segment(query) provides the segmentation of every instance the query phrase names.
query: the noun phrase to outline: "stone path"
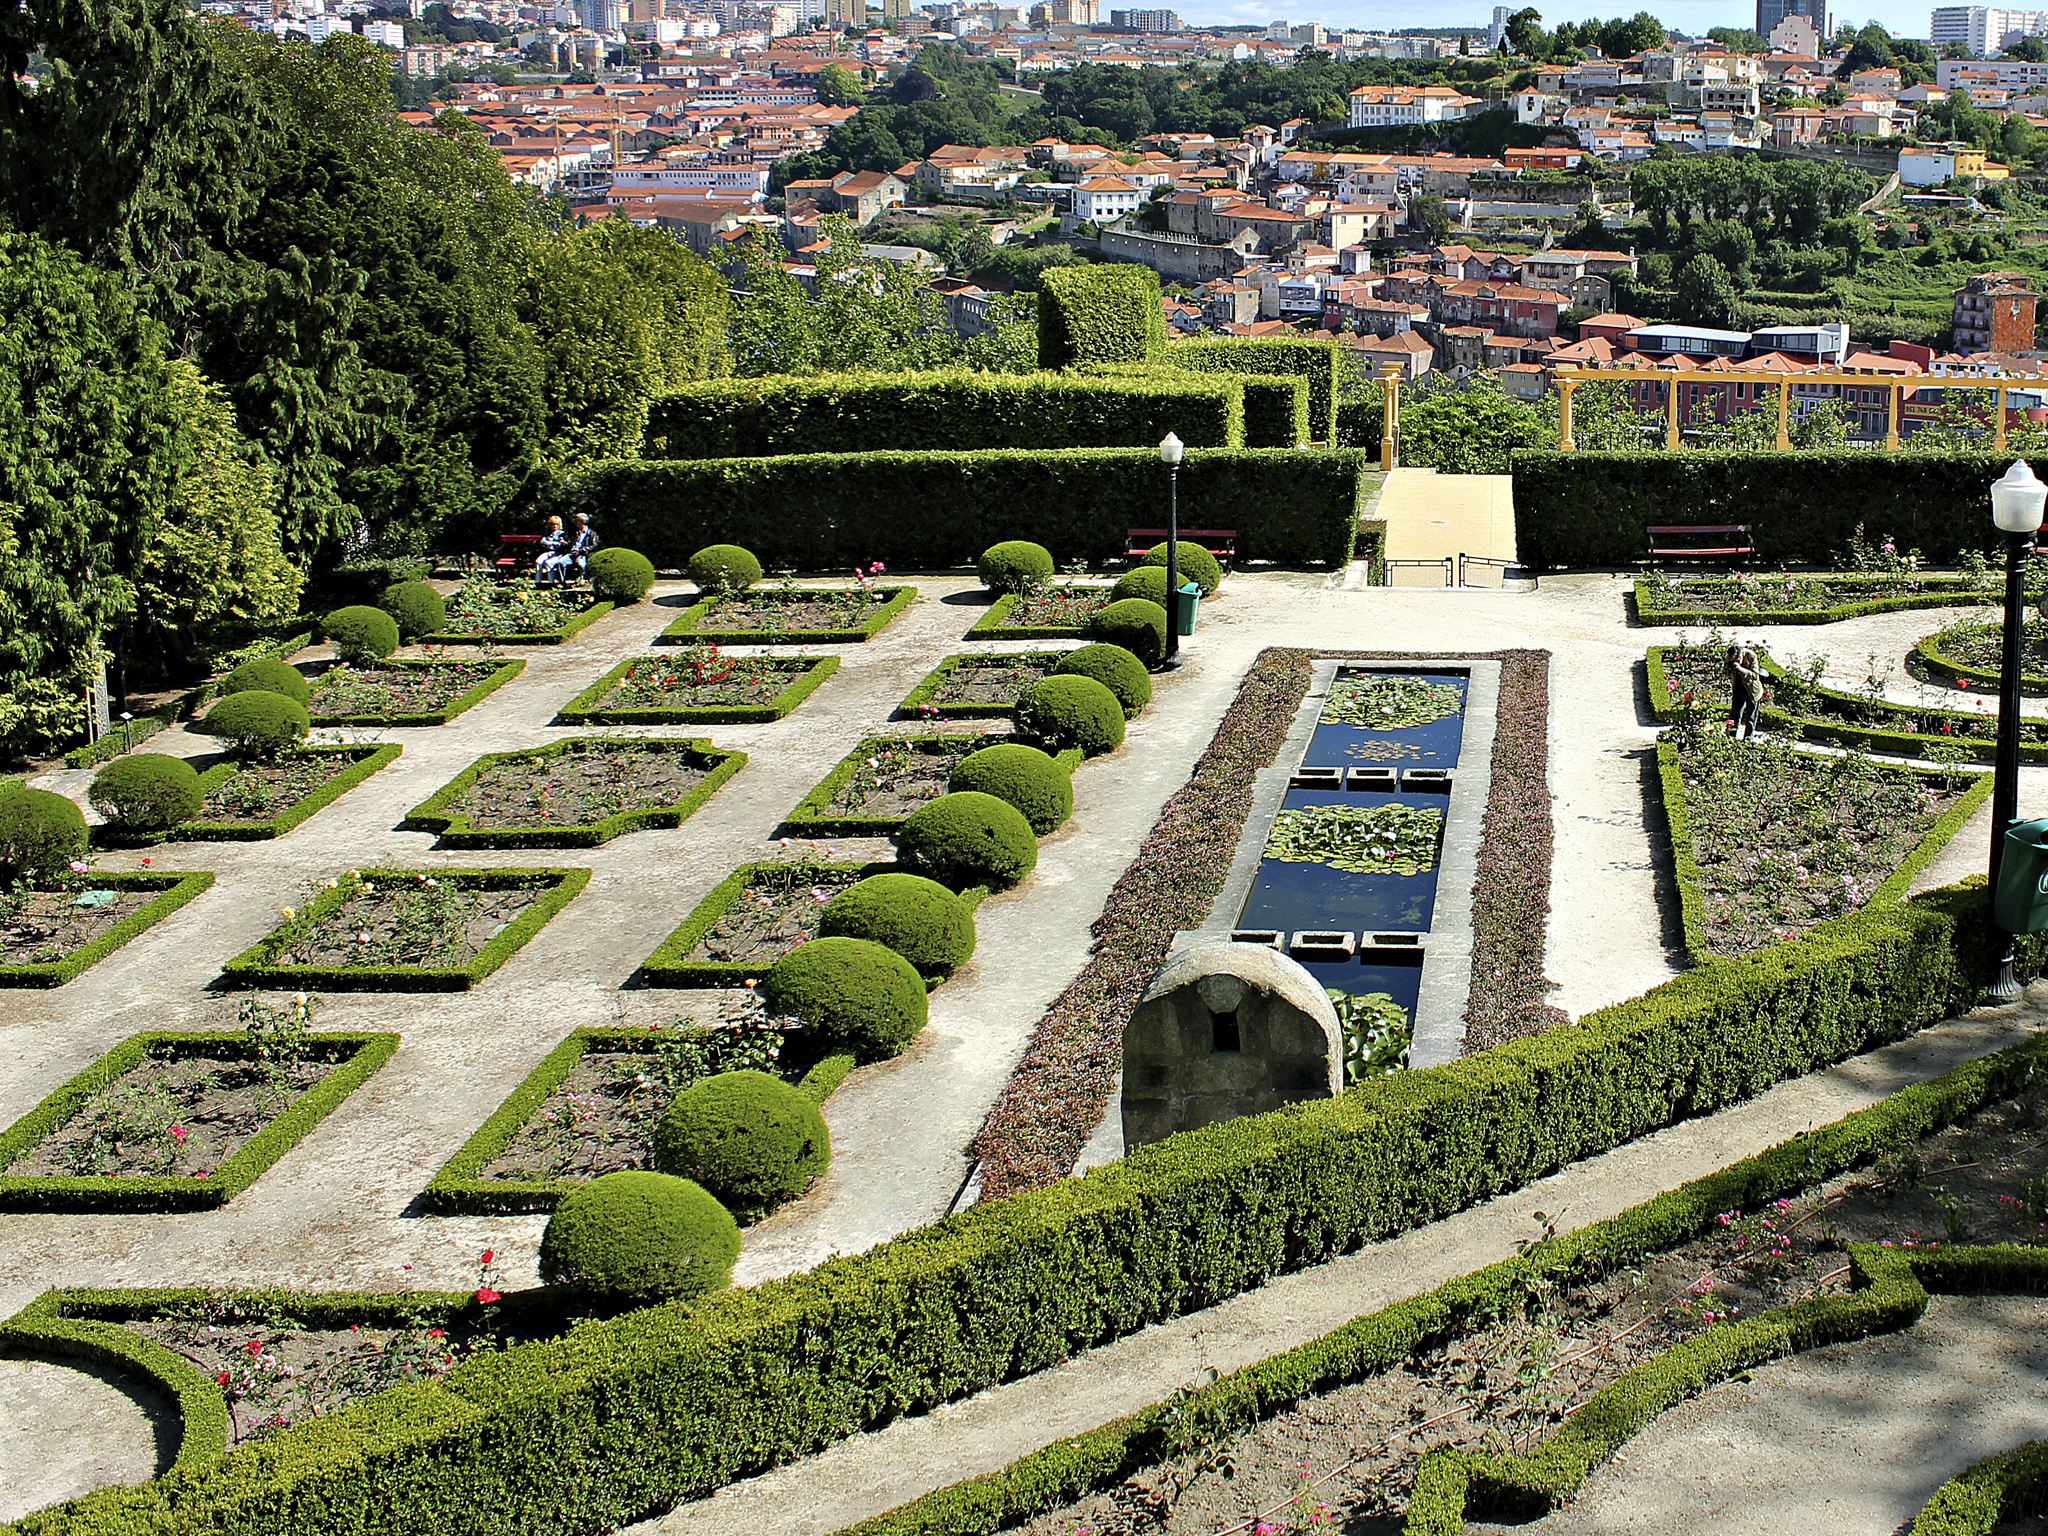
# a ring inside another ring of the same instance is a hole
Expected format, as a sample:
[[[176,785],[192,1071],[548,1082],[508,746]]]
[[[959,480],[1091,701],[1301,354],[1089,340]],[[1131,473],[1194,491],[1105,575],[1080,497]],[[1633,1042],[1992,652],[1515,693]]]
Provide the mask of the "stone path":
[[[1512,561],[1515,547],[1511,476],[1439,475],[1433,470],[1406,468],[1390,472],[1377,501],[1375,515],[1386,522],[1386,558],[1438,560],[1464,555]],[[1394,570],[1391,585],[1424,587],[1441,580],[1432,571]]]

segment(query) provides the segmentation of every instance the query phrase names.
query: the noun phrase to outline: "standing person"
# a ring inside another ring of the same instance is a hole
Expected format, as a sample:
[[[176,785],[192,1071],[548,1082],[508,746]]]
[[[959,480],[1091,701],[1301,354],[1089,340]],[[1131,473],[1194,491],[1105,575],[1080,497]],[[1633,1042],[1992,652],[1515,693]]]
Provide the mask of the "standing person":
[[[569,540],[559,516],[549,516],[543,536],[535,571],[536,586],[558,584],[560,580],[559,570],[566,565]]]
[[[1725,668],[1731,686],[1734,735],[1741,738],[1754,738],[1763,692],[1761,666],[1755,650],[1739,643],[1731,643],[1726,649]]]

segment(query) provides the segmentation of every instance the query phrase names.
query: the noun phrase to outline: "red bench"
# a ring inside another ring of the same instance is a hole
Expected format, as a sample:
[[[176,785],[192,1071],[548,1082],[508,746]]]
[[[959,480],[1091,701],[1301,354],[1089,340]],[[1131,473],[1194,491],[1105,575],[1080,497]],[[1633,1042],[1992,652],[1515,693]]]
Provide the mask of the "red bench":
[[[1704,558],[1746,558],[1755,554],[1752,525],[1666,525],[1647,527],[1648,553],[1651,558],[1699,559]],[[1712,540],[1712,543],[1689,542],[1681,544],[1671,541],[1680,540]]]
[[[537,566],[543,536],[535,534],[507,534],[500,535],[499,550],[492,563],[493,574],[504,576],[517,576],[531,571]]]
[[[1235,550],[1236,530],[1184,528],[1178,531],[1180,542],[1195,543],[1215,556],[1226,572],[1231,568]],[[1162,528],[1129,528],[1127,532],[1127,557],[1135,557],[1167,539],[1169,530]]]

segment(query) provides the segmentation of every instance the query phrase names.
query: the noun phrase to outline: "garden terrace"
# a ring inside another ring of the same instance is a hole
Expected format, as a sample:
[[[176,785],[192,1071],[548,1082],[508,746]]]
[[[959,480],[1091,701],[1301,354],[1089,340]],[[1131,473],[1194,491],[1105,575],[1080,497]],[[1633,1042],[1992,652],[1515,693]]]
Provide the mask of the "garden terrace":
[[[809,697],[839,666],[839,658],[738,656],[722,653],[713,644],[664,655],[641,656],[624,660],[563,707],[558,720],[566,725],[636,725],[758,722],[781,719]]]
[[[1024,686],[1052,673],[1066,652],[1045,651],[1002,654],[961,654],[946,657],[898,706],[898,713],[906,717],[941,719],[1007,716]]]
[[[1637,622],[1658,626],[1793,624],[1828,624],[1873,613],[1996,602],[2002,594],[1990,579],[1910,573],[1813,574],[1791,573],[1740,575],[1730,578],[1676,578],[1654,571],[1636,582],[1632,599]]]
[[[832,895],[866,875],[891,867],[847,862],[777,861],[746,864],[712,890],[642,964],[640,975],[648,986],[696,988],[736,988],[760,977],[781,956],[817,935],[822,908]]]
[[[473,661],[390,659],[371,667],[337,663],[311,678],[312,699],[308,707],[314,727],[403,727],[443,725],[476,705],[519,674],[527,664],[520,659]]]
[[[990,738],[979,733],[868,737],[859,743],[831,772],[808,792],[782,824],[790,834],[807,837],[885,836],[895,831],[916,809],[946,793],[952,771],[967,754],[989,744]]]
[[[569,641],[612,610],[614,604],[570,588],[538,588],[526,581],[499,582],[471,577],[448,598],[447,630],[423,637],[425,644],[555,645]]]
[[[703,595],[657,637],[662,644],[820,644],[868,641],[917,598],[917,587],[862,585],[849,588],[798,587],[793,584]]]
[[[0,894],[0,987],[46,987],[62,985],[171,914],[214,884],[210,872],[98,872],[79,880],[23,887]]]
[[[746,763],[746,754],[722,751],[703,738],[651,741],[599,737],[565,739],[531,751],[493,754],[480,759],[407,815],[407,826],[436,833],[447,847],[592,847],[631,830],[679,826]]]
[[[1019,594],[1009,592],[997,598],[988,612],[969,629],[970,638],[982,640],[1024,640],[1087,636],[1092,617],[1111,601],[1111,588],[1103,584],[1057,583]]]

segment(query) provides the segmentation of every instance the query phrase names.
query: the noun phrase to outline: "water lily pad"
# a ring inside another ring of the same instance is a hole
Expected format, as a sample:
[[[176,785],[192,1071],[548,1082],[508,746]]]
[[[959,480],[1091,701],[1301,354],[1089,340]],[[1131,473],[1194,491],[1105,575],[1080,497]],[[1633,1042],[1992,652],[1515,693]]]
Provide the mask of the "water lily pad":
[[[1429,682],[1417,678],[1395,675],[1341,674],[1335,679],[1322,711],[1321,720],[1380,729],[1396,729],[1426,725],[1458,713],[1463,704],[1463,691],[1457,684]]]
[[[1443,821],[1443,810],[1396,802],[1375,806],[1357,806],[1339,803],[1286,808],[1278,812],[1263,851],[1264,856],[1286,862],[1322,863],[1349,872],[1411,875],[1434,869]]]

